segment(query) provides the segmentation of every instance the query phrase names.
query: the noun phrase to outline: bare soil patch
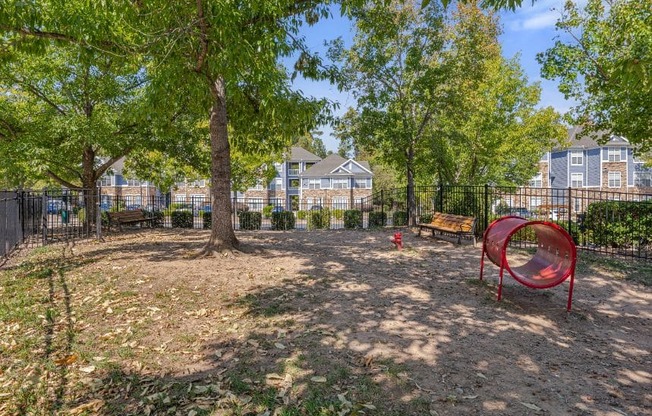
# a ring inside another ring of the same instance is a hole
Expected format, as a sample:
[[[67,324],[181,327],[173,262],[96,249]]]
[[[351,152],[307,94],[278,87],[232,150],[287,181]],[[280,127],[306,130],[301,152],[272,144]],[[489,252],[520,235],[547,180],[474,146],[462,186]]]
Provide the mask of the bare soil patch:
[[[650,265],[618,262],[584,254],[580,257],[572,313],[565,311],[568,283],[546,290],[527,289],[506,276],[502,303],[495,302],[498,268],[487,264],[484,283],[478,280],[481,248],[404,232],[405,250],[398,252],[389,241],[394,231],[262,232],[238,233],[244,251],[234,256],[192,258],[209,236],[201,231],[147,230],[110,236],[105,243],[82,243],[72,248],[52,247],[12,259],[0,274],[0,414],[145,414],[342,415],[351,414],[404,415],[651,415],[652,391],[652,288],[640,282],[649,282]]]

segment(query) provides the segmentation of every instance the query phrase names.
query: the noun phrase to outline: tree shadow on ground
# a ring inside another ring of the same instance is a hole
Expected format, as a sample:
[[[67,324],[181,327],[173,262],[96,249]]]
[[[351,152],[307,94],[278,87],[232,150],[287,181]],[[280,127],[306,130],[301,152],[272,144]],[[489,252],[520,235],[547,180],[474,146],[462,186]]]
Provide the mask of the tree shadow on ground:
[[[248,288],[213,287],[210,273],[194,283],[199,296],[192,305],[156,298],[156,291],[147,298],[155,312],[147,322],[149,334],[130,347],[131,338],[125,337],[125,345],[135,351],[123,360],[110,360],[94,374],[79,381],[84,387],[65,406],[82,412],[108,414],[267,414],[279,409],[279,414],[381,414],[385,415],[424,414],[593,414],[618,410],[634,414],[643,414],[645,401],[650,398],[649,337],[636,344],[650,319],[649,293],[630,283],[587,272],[578,275],[573,313],[564,311],[568,283],[546,291],[529,290],[507,279],[502,302],[495,302],[497,268],[488,266],[484,282],[478,281],[480,248],[405,234],[405,251],[395,251],[388,240],[391,232],[341,232],[263,232],[241,236],[253,250],[244,255],[247,264],[261,266],[252,272],[233,268],[234,279],[247,280],[247,273],[255,274]],[[84,254],[85,259],[106,259],[112,255],[123,264],[145,259],[147,268],[168,267],[170,272],[156,274],[157,284],[179,293],[184,282],[177,273],[198,260],[183,259],[185,251],[200,248],[205,234],[186,234],[180,242],[155,244],[126,237],[128,244],[97,248]],[[174,333],[199,340],[195,349],[167,351],[162,346]],[[219,259],[200,260],[217,268],[233,267]],[[173,256],[183,263],[177,267],[164,264]],[[99,337],[103,330],[85,335]]]

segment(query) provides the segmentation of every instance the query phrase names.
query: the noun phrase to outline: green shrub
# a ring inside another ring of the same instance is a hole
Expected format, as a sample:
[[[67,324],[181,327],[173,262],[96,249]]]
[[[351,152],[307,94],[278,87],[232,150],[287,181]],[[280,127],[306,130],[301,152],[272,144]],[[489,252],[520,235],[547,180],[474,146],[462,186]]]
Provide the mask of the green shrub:
[[[301,220],[305,220],[308,216],[308,212],[310,211],[300,210],[297,213],[297,219]]]
[[[403,226],[407,225],[408,220],[408,216],[407,211],[395,211],[392,216],[393,224],[395,226]]]
[[[73,209],[73,213],[77,215],[77,218],[80,223],[81,223],[85,222],[86,216],[86,212],[85,208],[80,208],[75,211],[74,207]]]
[[[636,202],[602,201],[589,204],[582,226],[588,232],[586,236],[589,242],[601,246],[606,246],[615,248],[649,244],[652,239],[652,201]]]
[[[337,220],[341,221],[343,219],[344,215],[344,210],[342,209],[334,209],[332,210],[331,211],[331,216]]]
[[[363,218],[362,211],[358,210],[346,210],[343,215],[344,221],[344,227],[348,229],[361,228],[363,227]]]
[[[193,216],[192,212],[188,211],[173,211],[171,215],[171,223],[173,228],[193,228]]]
[[[264,218],[269,219],[272,215],[272,211],[274,207],[273,205],[268,205],[264,207],[263,206],[263,211],[262,213]]]
[[[427,224],[431,223],[433,215],[433,213],[422,213],[419,217],[419,223],[423,224]]]
[[[385,212],[372,212],[370,213],[369,214],[369,227],[384,227],[387,223],[387,213]]]
[[[164,214],[162,211],[158,210],[153,210],[155,211],[144,211],[145,216],[152,219],[151,223],[152,227],[157,228],[163,228],[164,226]]]
[[[289,230],[295,228],[295,218],[293,213],[289,211],[284,211],[280,212],[275,212],[271,214],[271,224],[272,230]]]
[[[212,225],[212,213],[210,212],[200,212],[204,215],[202,215],[202,219],[203,229],[211,229]]]
[[[106,211],[102,211],[101,214],[101,222],[102,226],[108,226],[109,224],[109,219],[108,214]]]
[[[330,229],[330,211],[327,209],[323,209],[321,210],[313,210],[308,213],[308,223],[307,225],[309,230],[316,229]]]
[[[244,211],[239,213],[239,221],[240,229],[245,230],[258,230],[261,228],[262,220],[262,213],[260,212],[248,211]]]
[[[124,201],[118,200],[111,206],[110,211],[113,212],[120,212],[125,210],[125,205]]]

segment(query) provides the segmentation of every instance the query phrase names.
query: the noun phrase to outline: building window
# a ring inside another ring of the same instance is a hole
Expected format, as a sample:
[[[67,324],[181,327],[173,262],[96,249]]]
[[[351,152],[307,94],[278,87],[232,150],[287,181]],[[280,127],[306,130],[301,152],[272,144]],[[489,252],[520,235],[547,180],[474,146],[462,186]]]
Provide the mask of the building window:
[[[185,203],[186,199],[186,196],[182,194],[179,194],[175,195],[175,202],[178,203]]]
[[[201,194],[195,194],[191,195],[191,202],[194,204],[203,204],[205,199],[205,195]]]
[[[127,186],[136,187],[140,186],[141,184],[140,180],[134,179],[128,179],[127,182]]]
[[[289,187],[290,185],[290,189],[298,189],[299,185],[299,179],[291,179],[290,182]]]
[[[303,182],[303,188],[306,189],[321,189],[321,180],[319,179],[304,179]]]
[[[609,147],[608,150],[608,161],[611,162],[620,162],[621,160],[621,149],[616,147]]]
[[[638,187],[652,187],[652,172],[634,172],[634,185]]]
[[[293,162],[289,164],[288,175],[293,176],[298,176],[299,174],[300,168],[300,164],[297,162]]]
[[[541,188],[542,186],[542,174],[540,171],[538,174],[529,181],[529,186],[535,188]]]
[[[370,188],[370,180],[368,179],[355,179],[354,186],[354,188],[362,189],[366,189]]]
[[[332,200],[332,208],[335,209],[347,209],[348,207],[348,198],[346,197],[334,197]]]
[[[532,211],[536,211],[542,203],[542,198],[540,197],[531,197],[530,200],[530,210]]]
[[[608,172],[608,187],[611,188],[620,188],[621,186],[621,172]]]
[[[263,199],[261,198],[247,198],[247,203],[252,211],[258,211],[256,212],[262,211],[263,207]]]
[[[576,188],[582,188],[583,186],[583,173],[571,173],[571,187]]]
[[[105,175],[107,176],[102,176],[98,182],[98,185],[102,187],[105,187],[112,186],[112,176]]]
[[[281,190],[282,188],[282,178],[275,178],[270,184],[269,190]]]
[[[196,180],[195,182],[194,180],[192,186],[195,187],[200,187],[202,188],[206,186],[206,180]]]
[[[571,151],[571,165],[574,166],[579,166],[583,165],[583,152],[581,151]]]
[[[332,179],[332,188],[335,189],[348,189],[349,187],[349,180],[346,178],[336,178]]]

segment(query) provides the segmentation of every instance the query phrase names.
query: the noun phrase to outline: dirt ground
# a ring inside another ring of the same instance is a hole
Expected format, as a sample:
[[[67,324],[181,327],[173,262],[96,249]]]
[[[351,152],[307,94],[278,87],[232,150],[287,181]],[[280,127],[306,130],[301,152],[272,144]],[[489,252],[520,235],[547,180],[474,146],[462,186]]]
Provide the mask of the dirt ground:
[[[40,293],[60,314],[52,321],[49,345],[42,346],[43,329],[34,328],[32,356],[45,356],[57,366],[36,373],[47,374],[42,396],[20,399],[30,387],[23,386],[31,355],[16,352],[30,340],[23,327],[12,331],[12,317],[3,321],[5,351],[13,358],[0,359],[0,413],[25,413],[38,403],[62,414],[253,414],[500,415],[652,415],[652,288],[632,278],[620,263],[590,255],[580,256],[572,312],[565,312],[569,283],[545,290],[527,289],[506,276],[502,302],[495,302],[499,268],[489,264],[485,270],[485,281],[478,281],[481,245],[461,244],[404,233],[405,250],[398,252],[388,240],[394,231],[264,232],[238,233],[244,251],[235,255],[194,259],[208,234],[202,231],[146,230],[110,236],[106,242],[78,244]],[[4,279],[17,279],[30,258],[18,257],[5,267],[16,273]],[[649,268],[637,272],[645,281]],[[16,337],[13,350],[9,338]]]

